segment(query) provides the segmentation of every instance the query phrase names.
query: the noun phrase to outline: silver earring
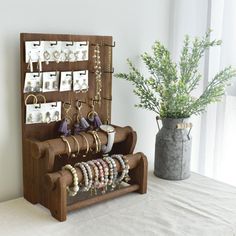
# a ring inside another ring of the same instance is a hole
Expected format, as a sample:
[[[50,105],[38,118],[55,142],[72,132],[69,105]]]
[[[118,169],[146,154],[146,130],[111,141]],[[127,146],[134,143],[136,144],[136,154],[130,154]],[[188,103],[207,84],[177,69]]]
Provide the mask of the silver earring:
[[[43,117],[42,113],[39,113],[38,116],[38,121],[39,123],[43,123]]]
[[[82,54],[82,60],[85,60],[86,59],[87,51],[88,50],[83,50],[82,52],[83,56]]]
[[[70,50],[67,55],[67,59],[70,63],[71,62],[75,61],[75,57],[74,53]]]
[[[35,90],[34,88],[35,92],[40,92],[41,90],[41,84],[38,80],[36,83]]]
[[[33,117],[32,119],[32,114],[29,114],[27,118],[27,123],[32,123]]]
[[[59,121],[59,111],[55,111],[55,113],[53,117],[53,121]]]
[[[46,123],[50,123],[51,121],[51,117],[50,112],[47,112],[45,117],[45,121]]]
[[[47,81],[45,83],[45,89],[50,90],[51,88],[50,83],[51,82]]]
[[[38,63],[37,67],[40,73],[42,70],[42,62],[40,54],[40,50],[38,53]]]
[[[33,72],[33,64],[31,54],[31,52],[29,52],[29,56],[28,65],[27,69],[31,72]]]
[[[26,92],[31,92],[32,90],[31,82],[29,82],[31,81],[27,82],[27,85],[25,89],[26,89]]]
[[[58,82],[57,81],[53,81],[53,87],[54,89],[58,89]]]
[[[50,53],[48,51],[44,51],[43,55],[47,65],[49,64],[50,57]]]
[[[83,79],[83,82],[81,86],[83,94],[84,93],[88,91],[88,84],[86,83],[86,79]]]
[[[56,50],[56,51],[53,52],[53,56],[55,59],[57,64],[58,63],[60,62],[61,53],[60,52]]]
[[[79,61],[79,53],[81,52],[77,51],[74,53],[75,59],[75,61]]]

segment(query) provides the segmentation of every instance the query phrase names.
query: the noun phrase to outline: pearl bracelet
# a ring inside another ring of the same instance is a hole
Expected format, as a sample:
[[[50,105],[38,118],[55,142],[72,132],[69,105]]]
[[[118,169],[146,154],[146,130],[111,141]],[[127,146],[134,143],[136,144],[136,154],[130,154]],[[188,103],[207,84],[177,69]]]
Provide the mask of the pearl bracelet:
[[[81,189],[82,192],[90,190],[88,189],[89,181],[87,171],[85,167],[82,163],[77,163],[76,162],[75,167],[79,167],[81,170],[83,175],[84,181],[84,185]],[[81,184],[82,186],[82,183]]]
[[[87,190],[88,188],[87,192],[92,186],[93,180],[92,171],[88,163],[84,162],[82,162],[82,163],[86,169],[87,170],[88,178],[88,183]]]
[[[108,167],[109,171],[109,176],[108,185],[112,185],[114,177],[114,169],[111,159],[110,161],[110,157],[106,156],[105,155],[103,159],[105,159],[103,160],[107,162],[109,169]]]
[[[111,162],[113,166],[113,180],[112,185],[112,189],[113,191],[116,186],[116,182],[117,178],[118,175],[116,162],[112,158],[108,156],[108,158]]]
[[[77,177],[76,169],[71,166],[71,165],[68,164],[66,165],[61,169],[70,171],[73,177],[73,186],[71,187],[66,186],[68,187],[66,188],[69,195],[70,196],[75,196],[79,190],[78,175]]]
[[[124,161],[122,157],[124,156],[122,155],[113,155],[111,156],[113,159],[117,159],[119,162],[121,166],[122,170],[121,174],[118,178],[117,176],[116,182],[119,184],[120,184],[126,175],[127,171],[127,169]]]

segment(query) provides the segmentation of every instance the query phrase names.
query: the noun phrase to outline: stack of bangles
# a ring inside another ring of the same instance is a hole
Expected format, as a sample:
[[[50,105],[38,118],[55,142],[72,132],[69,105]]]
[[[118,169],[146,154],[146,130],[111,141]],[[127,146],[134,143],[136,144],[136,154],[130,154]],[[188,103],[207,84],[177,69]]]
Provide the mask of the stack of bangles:
[[[129,182],[130,178],[129,175],[129,166],[128,161],[124,155],[120,154],[110,156],[106,156],[102,159],[97,159],[86,162],[82,162],[76,163],[73,168],[71,165],[65,165],[62,169],[68,170],[72,176],[72,185],[66,188],[69,196],[75,196],[79,191],[84,192],[90,191],[96,195],[99,189],[103,195],[108,189],[113,190],[123,182],[121,181]],[[83,176],[83,180],[79,184],[77,174],[75,168],[79,168]],[[118,175],[117,166],[115,160],[121,165],[121,171]]]

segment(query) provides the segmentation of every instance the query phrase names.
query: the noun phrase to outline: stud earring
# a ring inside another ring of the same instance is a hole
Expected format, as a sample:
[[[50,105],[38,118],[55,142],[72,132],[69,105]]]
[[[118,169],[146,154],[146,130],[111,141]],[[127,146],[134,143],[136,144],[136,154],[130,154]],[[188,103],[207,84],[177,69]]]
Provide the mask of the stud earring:
[[[40,50],[38,53],[38,63],[37,68],[39,71],[40,73],[42,70],[42,62],[40,54]]]
[[[49,64],[50,57],[50,53],[48,51],[44,51],[43,55],[47,65]]]
[[[33,62],[32,61],[31,52],[29,52],[29,57],[27,69],[31,72],[33,72]]]
[[[51,120],[51,116],[50,112],[47,112],[45,117],[45,121],[46,123],[50,123],[52,119]]]

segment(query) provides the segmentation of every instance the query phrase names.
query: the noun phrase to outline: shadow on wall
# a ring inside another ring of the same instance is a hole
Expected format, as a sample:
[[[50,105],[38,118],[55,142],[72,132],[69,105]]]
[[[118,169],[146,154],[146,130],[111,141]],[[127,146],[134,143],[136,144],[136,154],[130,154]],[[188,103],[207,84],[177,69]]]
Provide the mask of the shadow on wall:
[[[1,72],[2,90],[1,98],[2,102],[2,116],[3,126],[1,131],[3,136],[0,143],[0,166],[1,180],[0,201],[6,200],[6,199],[18,197],[15,193],[22,193],[22,166],[21,143],[21,114],[20,77],[20,34],[8,34],[2,39],[4,43],[3,44],[2,63],[3,63]],[[11,178],[7,182],[6,179],[2,178],[4,176]]]

